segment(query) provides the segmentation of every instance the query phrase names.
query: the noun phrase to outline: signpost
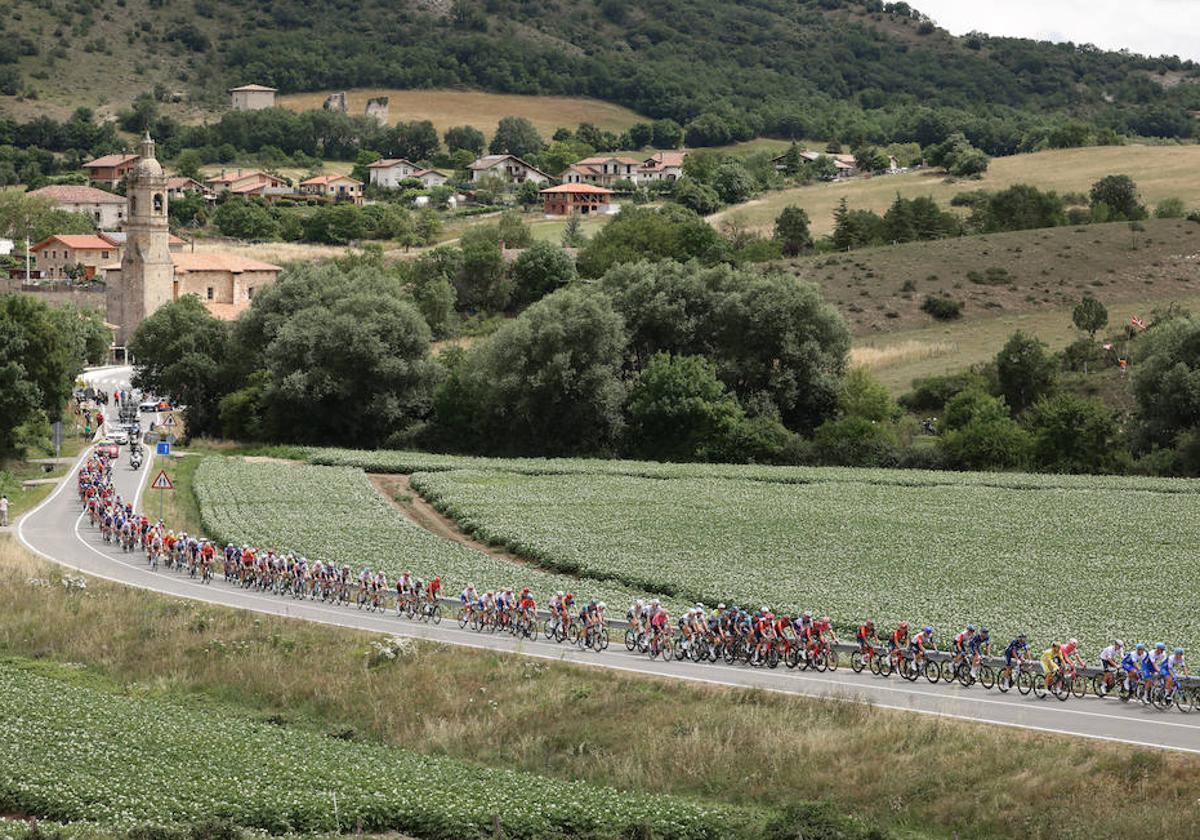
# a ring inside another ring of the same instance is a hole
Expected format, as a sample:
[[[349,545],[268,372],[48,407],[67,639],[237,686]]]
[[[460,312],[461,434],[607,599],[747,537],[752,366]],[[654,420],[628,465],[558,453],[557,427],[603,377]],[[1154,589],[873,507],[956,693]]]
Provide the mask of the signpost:
[[[176,422],[174,414],[168,414],[162,425],[166,427],[176,427]]]
[[[156,455],[163,456],[168,456],[171,454],[170,449],[172,445],[168,442],[159,441],[156,446]]]
[[[61,457],[61,448],[63,440],[64,430],[62,421],[56,421],[52,426],[53,443],[55,447],[56,454],[56,458]]]
[[[159,490],[160,506],[160,513],[159,520],[162,521],[164,510],[164,497],[162,491],[169,490],[173,490],[173,485],[165,470],[161,470],[152,483],[152,488]],[[159,448],[160,452],[165,445],[169,448],[169,445],[160,443]]]

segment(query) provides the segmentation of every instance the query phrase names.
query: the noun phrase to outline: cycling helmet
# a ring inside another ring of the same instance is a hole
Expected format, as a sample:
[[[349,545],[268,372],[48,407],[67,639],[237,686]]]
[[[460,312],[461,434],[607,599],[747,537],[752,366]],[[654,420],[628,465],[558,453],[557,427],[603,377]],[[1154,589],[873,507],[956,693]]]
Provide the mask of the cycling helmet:
[[[868,619],[865,624],[869,627],[874,627],[874,623],[872,619]]]
[[[719,603],[717,609],[720,610],[725,610],[727,606],[723,603]]]
[[[923,628],[923,632],[928,635],[933,635],[934,629],[930,626],[926,626]]]
[[[563,597],[564,593],[562,590],[558,590],[556,594],[559,598]]]
[[[1115,639],[1114,642],[1114,647],[1118,647],[1123,648],[1124,646],[1124,642],[1120,639]]]
[[[1022,640],[1026,640],[1027,638],[1026,634],[1023,632],[1019,634],[1018,639]]]
[[[1159,642],[1155,644],[1156,650],[1165,650],[1166,646],[1164,642]]]
[[[990,635],[987,627],[982,627],[979,632],[981,636],[987,637]]]
[[[601,602],[597,605],[599,609],[606,609],[606,604],[605,602]]]
[[[966,631],[969,632],[973,632],[977,629],[976,628],[974,624],[968,624],[966,627]]]
[[[907,630],[909,626],[908,622],[901,622],[899,626],[899,629],[903,630]]]
[[[802,615],[803,618],[807,619],[811,619],[812,615],[811,611],[807,610],[805,610]]]
[[[760,608],[760,612],[765,614],[769,612],[769,608],[765,606],[764,606]]]
[[[1182,656],[1184,653],[1184,648],[1182,647],[1177,647],[1174,651],[1176,655]]]
[[[1074,648],[1074,647],[1078,647],[1079,643],[1077,639],[1075,638],[1071,638],[1068,643],[1068,644]]]
[[[1136,646],[1136,650],[1141,651],[1145,650],[1145,645],[1146,644],[1138,642]]]
[[[656,598],[651,600],[651,605],[655,606],[659,606],[660,604],[660,600]]]
[[[694,605],[694,609],[701,610],[705,609],[703,604],[698,602]]]

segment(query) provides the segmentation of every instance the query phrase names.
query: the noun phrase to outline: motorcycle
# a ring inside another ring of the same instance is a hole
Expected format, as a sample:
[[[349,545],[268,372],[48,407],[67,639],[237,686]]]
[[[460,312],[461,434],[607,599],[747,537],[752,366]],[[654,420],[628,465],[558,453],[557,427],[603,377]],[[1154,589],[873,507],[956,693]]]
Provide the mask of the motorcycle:
[[[139,469],[142,464],[142,458],[139,453],[135,453],[130,456],[130,468],[135,471]]]

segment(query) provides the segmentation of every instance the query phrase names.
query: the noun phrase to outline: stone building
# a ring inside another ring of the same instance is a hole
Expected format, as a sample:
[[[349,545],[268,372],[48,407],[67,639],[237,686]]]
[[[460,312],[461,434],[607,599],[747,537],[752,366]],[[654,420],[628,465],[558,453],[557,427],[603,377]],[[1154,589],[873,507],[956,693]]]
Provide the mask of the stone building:
[[[256,290],[274,281],[281,269],[277,266],[232,254],[208,252],[199,254],[172,249],[172,238],[168,226],[168,202],[167,179],[154,155],[154,143],[148,134],[143,138],[141,159],[128,176],[128,214],[120,263],[104,267],[107,290],[106,320],[117,327],[116,347],[126,347],[138,325],[159,308],[187,294],[196,294],[215,317],[233,319],[247,307]]]
[[[249,84],[233,88],[229,90],[231,98],[231,109],[240,111],[259,110],[274,107],[277,89],[255,84]]]

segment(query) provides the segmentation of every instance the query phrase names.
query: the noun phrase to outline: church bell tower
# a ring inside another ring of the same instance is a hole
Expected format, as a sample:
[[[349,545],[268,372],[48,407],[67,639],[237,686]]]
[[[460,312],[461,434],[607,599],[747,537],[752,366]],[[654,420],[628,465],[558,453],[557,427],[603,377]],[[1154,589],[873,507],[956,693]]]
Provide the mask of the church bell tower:
[[[169,247],[168,202],[166,180],[162,167],[156,159],[154,142],[147,131],[141,143],[141,157],[129,174],[127,184],[128,211],[125,226],[126,240],[116,287],[107,289],[107,320],[119,327],[118,344],[127,345],[140,322],[174,298],[174,268]]]

